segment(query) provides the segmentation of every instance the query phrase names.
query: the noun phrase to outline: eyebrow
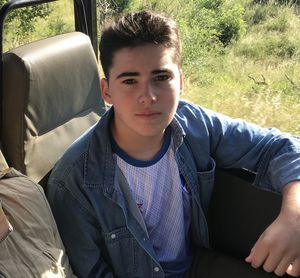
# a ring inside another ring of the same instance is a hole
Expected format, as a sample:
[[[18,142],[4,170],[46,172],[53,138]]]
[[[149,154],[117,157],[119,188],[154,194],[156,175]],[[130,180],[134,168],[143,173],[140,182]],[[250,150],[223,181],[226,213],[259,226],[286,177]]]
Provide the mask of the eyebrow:
[[[141,75],[137,72],[123,72],[117,76],[116,79],[117,79],[124,77],[132,77]]]
[[[123,72],[119,74],[116,78],[117,79],[125,77],[133,77],[138,76],[141,74],[138,72]],[[170,72],[170,70],[166,69],[156,69],[158,70],[153,70],[151,73],[154,75],[164,73]]]
[[[171,71],[168,69],[162,68],[164,69],[160,69],[154,70],[153,69],[152,74],[155,74],[168,73]]]

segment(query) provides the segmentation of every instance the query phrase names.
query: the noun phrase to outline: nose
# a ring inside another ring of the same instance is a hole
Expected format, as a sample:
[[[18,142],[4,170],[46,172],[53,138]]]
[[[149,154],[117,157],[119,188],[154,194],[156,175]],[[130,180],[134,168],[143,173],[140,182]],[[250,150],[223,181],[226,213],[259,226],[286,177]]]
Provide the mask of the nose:
[[[142,90],[140,95],[139,98],[139,102],[142,104],[147,104],[147,105],[155,103],[157,100],[157,96],[155,92],[155,90],[151,84],[146,84]]]

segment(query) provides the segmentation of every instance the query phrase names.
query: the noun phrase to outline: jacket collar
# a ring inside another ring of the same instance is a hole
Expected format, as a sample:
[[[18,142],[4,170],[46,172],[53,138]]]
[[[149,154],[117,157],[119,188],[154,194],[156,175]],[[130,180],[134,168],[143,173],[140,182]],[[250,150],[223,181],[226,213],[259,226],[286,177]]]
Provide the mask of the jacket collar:
[[[85,186],[90,187],[103,187],[104,190],[111,190],[113,183],[114,185],[115,162],[112,154],[110,142],[109,137],[109,122],[113,115],[113,108],[110,108],[101,118],[93,130],[88,144],[84,166],[84,182]]]
[[[85,186],[90,187],[102,187],[106,192],[111,194],[114,188],[114,181],[116,166],[116,162],[113,156],[110,140],[109,131],[111,118],[113,117],[114,111],[112,106],[101,118],[93,130],[88,144],[85,160],[84,167],[84,182]],[[180,123],[175,114],[175,116],[170,125],[172,132],[172,136],[176,150],[182,144],[185,133]]]

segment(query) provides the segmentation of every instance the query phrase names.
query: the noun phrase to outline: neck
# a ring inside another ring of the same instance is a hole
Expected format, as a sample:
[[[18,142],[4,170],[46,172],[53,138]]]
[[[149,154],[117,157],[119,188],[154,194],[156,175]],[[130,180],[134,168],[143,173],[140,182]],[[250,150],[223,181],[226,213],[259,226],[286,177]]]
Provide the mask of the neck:
[[[152,136],[142,136],[138,134],[131,134],[130,136],[126,136],[119,134],[112,126],[112,134],[115,141],[118,146],[131,157],[138,160],[147,161],[152,160],[155,156],[160,150],[162,146],[164,139],[164,131],[160,135]]]

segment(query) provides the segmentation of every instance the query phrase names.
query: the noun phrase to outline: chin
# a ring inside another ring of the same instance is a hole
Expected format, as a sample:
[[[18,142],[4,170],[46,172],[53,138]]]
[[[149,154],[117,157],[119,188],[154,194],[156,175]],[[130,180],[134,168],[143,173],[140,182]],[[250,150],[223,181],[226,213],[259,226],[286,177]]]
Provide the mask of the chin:
[[[158,129],[154,130],[143,130],[137,133],[141,135],[139,136],[148,137],[152,137],[161,136],[163,133],[164,129]]]
[[[158,122],[146,125],[148,124],[146,123],[141,123],[138,125],[137,126],[136,132],[141,136],[146,137],[151,137],[162,136],[166,128],[169,124],[170,123],[163,121]]]

